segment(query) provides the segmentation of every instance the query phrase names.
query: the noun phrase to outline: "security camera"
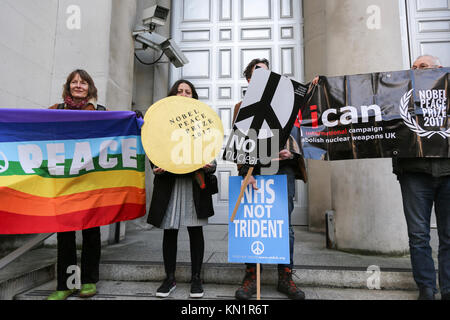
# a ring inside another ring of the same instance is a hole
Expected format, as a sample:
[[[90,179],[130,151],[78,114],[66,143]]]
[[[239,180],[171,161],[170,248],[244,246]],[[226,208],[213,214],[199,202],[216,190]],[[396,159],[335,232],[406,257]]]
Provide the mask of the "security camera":
[[[170,39],[168,39],[160,45],[164,53],[169,59],[172,64],[177,68],[181,67],[188,63],[189,63],[189,61],[177,45],[174,40]]]
[[[154,31],[157,25],[161,26],[165,24],[169,13],[169,9],[158,5],[155,5],[142,11],[143,22],[143,26],[137,26],[133,33],[133,36],[135,40],[143,45],[142,49],[137,48],[134,50],[140,50],[148,48],[151,48],[158,51],[161,50],[168,57],[170,62],[176,67],[181,67],[190,62],[189,61],[182,52],[174,40],[160,35]]]
[[[142,13],[143,19],[142,21],[144,26],[148,26],[151,30],[155,29],[156,25],[163,26],[165,23],[167,19],[169,13],[169,9],[166,8],[158,5],[154,5],[154,6],[144,9]]]
[[[134,36],[136,41],[144,45],[144,48],[149,47],[155,50],[162,50],[161,45],[163,43],[168,39],[154,32],[148,32],[139,30],[133,33]]]
[[[136,41],[142,44],[146,47],[149,47],[155,50],[161,50],[168,57],[170,62],[177,68],[181,67],[190,62],[189,61],[182,52],[174,40],[166,38],[154,32],[137,31],[133,33]]]

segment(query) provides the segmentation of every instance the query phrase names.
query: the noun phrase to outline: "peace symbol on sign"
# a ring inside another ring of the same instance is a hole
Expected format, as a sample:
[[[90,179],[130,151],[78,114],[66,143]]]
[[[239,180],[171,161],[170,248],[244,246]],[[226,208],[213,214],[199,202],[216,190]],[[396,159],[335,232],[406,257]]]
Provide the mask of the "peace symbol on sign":
[[[258,133],[258,139],[263,139],[272,137],[277,130],[282,131],[288,124],[294,105],[294,89],[291,81],[287,78],[266,70],[259,69],[254,72],[259,72],[258,77],[253,77],[252,81],[256,81],[256,83],[251,83],[252,90],[248,90],[244,99],[243,104],[239,111],[235,124],[238,129],[245,133],[250,129],[255,129]]]
[[[2,173],[9,169],[9,164],[8,160],[3,152],[0,151],[0,155],[2,158],[4,162],[4,166],[3,164],[2,166],[0,162],[0,173]]]
[[[252,252],[256,255],[261,255],[264,251],[264,247],[263,243],[259,241],[256,241],[252,243],[251,248]]]

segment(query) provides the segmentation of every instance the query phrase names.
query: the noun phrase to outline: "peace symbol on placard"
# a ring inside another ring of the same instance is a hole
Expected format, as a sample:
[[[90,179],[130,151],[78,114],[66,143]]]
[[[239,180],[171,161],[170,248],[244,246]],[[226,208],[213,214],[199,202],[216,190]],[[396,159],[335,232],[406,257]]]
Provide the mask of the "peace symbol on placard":
[[[9,169],[9,164],[8,160],[3,152],[0,151],[0,155],[2,158],[4,162],[4,166],[3,164],[2,166],[0,162],[0,173],[2,173]]]
[[[262,97],[257,101],[248,105],[243,105],[240,109],[235,124],[238,129],[245,133],[250,129],[255,129],[258,134],[258,139],[270,138],[275,135],[273,132],[280,131],[288,124],[294,105],[294,91],[292,82],[288,79],[270,71],[258,70],[254,72],[264,72],[269,73],[266,83],[257,83],[260,85],[251,93],[256,96],[260,95]],[[259,79],[255,81],[265,81]],[[247,94],[251,94],[248,90]],[[246,102],[245,97],[243,102]]]
[[[256,255],[261,255],[264,251],[264,247],[263,243],[259,241],[256,241],[252,243],[251,248],[252,252]]]

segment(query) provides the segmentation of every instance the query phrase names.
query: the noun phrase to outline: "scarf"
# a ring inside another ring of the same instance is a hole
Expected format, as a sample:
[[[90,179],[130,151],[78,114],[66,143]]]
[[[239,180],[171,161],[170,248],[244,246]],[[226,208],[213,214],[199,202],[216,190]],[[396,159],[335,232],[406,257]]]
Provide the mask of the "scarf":
[[[73,99],[69,96],[67,96],[64,100],[64,102],[68,109],[76,110],[80,110],[81,108],[86,106],[88,103],[88,98],[84,99],[77,103],[73,101]]]

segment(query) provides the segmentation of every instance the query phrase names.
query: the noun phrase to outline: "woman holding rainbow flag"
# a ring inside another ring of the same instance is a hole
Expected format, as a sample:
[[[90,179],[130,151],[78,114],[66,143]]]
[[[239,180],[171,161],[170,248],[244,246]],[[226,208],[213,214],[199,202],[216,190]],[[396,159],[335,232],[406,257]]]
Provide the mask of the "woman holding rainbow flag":
[[[91,76],[84,70],[77,69],[70,73],[63,87],[63,92],[62,97],[65,103],[52,105],[49,109],[88,110],[98,110],[105,111],[106,108],[97,104],[97,89]],[[83,230],[82,231],[83,238],[82,243],[81,266],[81,287],[79,296],[85,298],[92,297],[97,293],[96,284],[99,279],[99,267],[101,251],[101,243],[100,226]],[[68,288],[68,281],[72,273],[69,268],[77,265],[76,242],[76,235],[75,231],[57,232],[57,289],[46,299],[51,300],[64,300],[77,291],[77,288]]]

